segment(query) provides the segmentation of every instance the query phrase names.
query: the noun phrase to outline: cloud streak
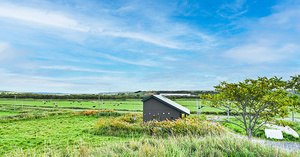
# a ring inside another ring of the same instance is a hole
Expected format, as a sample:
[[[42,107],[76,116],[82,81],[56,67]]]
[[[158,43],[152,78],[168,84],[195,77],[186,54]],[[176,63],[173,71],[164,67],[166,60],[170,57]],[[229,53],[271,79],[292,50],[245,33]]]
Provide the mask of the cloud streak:
[[[87,17],[76,19],[62,12],[53,11],[15,5],[7,3],[0,3],[0,17],[23,21],[28,25],[36,28],[36,24],[60,29],[66,29],[86,33],[91,35],[115,37],[116,38],[125,38],[144,42],[163,47],[173,49],[201,49],[205,48],[213,41],[211,37],[207,35],[194,29],[192,29],[185,25],[181,25],[176,23],[172,24],[167,21],[163,23],[160,22],[161,25],[165,25],[167,28],[161,28],[164,30],[153,33],[150,34],[142,30],[135,30],[134,28],[139,26],[135,24],[132,29],[131,28],[120,23],[113,21],[108,17],[105,18],[97,22],[97,20],[92,17]],[[190,42],[186,43],[181,41],[178,41],[177,36],[189,36],[190,34],[194,34],[188,38],[196,41],[191,43]],[[121,16],[116,20],[123,20]],[[206,44],[196,44],[200,42]],[[196,45],[191,47],[191,44]],[[83,19],[89,19],[85,21]]]
[[[81,68],[70,66],[60,66],[56,65],[58,66],[42,66],[39,68],[44,69],[60,70],[80,71],[87,72],[105,73],[122,73],[124,72],[113,71],[101,70],[89,69],[85,68]]]
[[[159,64],[158,62],[149,60],[144,60],[138,61],[140,60],[132,61],[131,60],[118,57],[113,56],[108,54],[103,53],[99,53],[98,51],[98,55],[101,57],[109,59],[115,61],[123,63],[135,65],[146,66],[158,66]]]
[[[69,18],[61,13],[57,13],[52,11],[47,11],[38,9],[30,8],[14,5],[2,3],[0,6],[0,16],[7,18],[10,18],[25,21],[48,26],[57,27],[61,28],[74,30],[79,31],[86,31],[85,29],[78,26],[78,22],[76,20]]]
[[[249,44],[236,47],[233,48],[225,52],[224,55],[225,57],[232,58],[240,62],[255,63],[276,62],[283,61],[286,59],[291,58],[294,54],[299,48],[300,47],[294,44],[285,44],[281,46],[268,45],[263,43],[252,43],[254,44]]]

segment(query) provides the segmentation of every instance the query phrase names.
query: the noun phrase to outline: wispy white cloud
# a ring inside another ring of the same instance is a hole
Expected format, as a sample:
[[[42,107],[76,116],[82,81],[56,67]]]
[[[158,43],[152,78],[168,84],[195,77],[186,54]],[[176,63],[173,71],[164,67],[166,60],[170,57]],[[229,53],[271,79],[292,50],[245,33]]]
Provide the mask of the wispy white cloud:
[[[280,46],[276,45],[272,45],[263,43],[250,43],[248,44],[235,47],[225,52],[224,55],[225,57],[232,58],[240,62],[254,63],[273,62],[283,61],[288,58],[291,58],[294,54],[299,48],[300,47],[295,44],[285,44]]]
[[[294,59],[299,58],[298,52],[300,48],[299,44],[300,38],[300,5],[296,6],[282,7],[277,6],[278,9],[271,14],[267,16],[261,18],[255,19],[248,19],[239,20],[235,23],[237,27],[248,31],[245,31],[237,35],[232,38],[238,44],[235,44],[230,48],[224,52],[223,56],[227,58],[231,58],[239,62],[249,63],[254,64],[265,64],[272,63],[289,62],[293,62]],[[289,3],[284,3],[283,5],[289,5]]]
[[[239,16],[248,12],[247,7],[246,9],[244,5],[246,1],[247,0],[237,0],[231,3],[227,4],[225,4],[221,5],[220,9],[217,11],[220,16],[228,18],[235,18]]]
[[[154,36],[148,35],[141,33],[133,32],[119,31],[108,31],[104,32],[101,32],[102,35],[105,35],[117,37],[129,38],[143,41],[149,43],[164,47],[176,49],[182,49],[182,48],[179,44],[179,43],[172,42],[157,36],[158,35]]]
[[[55,65],[57,66],[42,66],[39,68],[46,69],[60,70],[64,70],[79,71],[90,72],[105,73],[124,73],[122,72],[114,71],[100,70],[90,69],[84,68],[80,68],[72,66],[61,66]]]
[[[38,78],[34,76],[30,75],[14,73],[12,73],[4,69],[0,69],[0,75],[3,77],[0,77],[1,87],[3,89],[11,91],[27,92],[32,91],[55,91],[64,91],[65,88],[71,87],[75,86],[75,84],[70,82],[49,80],[44,78]]]
[[[0,64],[4,63],[6,64],[12,60],[19,58],[21,58],[26,55],[30,55],[28,54],[23,54],[25,53],[21,51],[16,49],[17,48],[12,47],[9,43],[5,42],[1,42],[0,40],[0,59],[1,63]]]
[[[9,43],[1,42],[0,43],[0,52],[2,52],[8,48],[9,47],[8,44]]]
[[[158,62],[147,59],[139,60],[132,61],[132,60],[122,58],[113,56],[108,54],[102,53],[98,53],[100,56],[108,59],[123,63],[136,65],[147,66],[158,66],[159,64]]]
[[[9,18],[11,19],[25,21],[27,25],[34,27],[37,25],[41,25],[49,27],[53,27],[59,29],[67,29],[87,33],[87,35],[95,35],[101,37],[108,36],[118,38],[126,38],[144,42],[167,48],[176,49],[202,49],[207,47],[214,42],[213,37],[197,30],[191,28],[187,25],[172,22],[168,20],[166,16],[158,18],[153,18],[150,20],[159,20],[157,21],[147,21],[153,23],[150,34],[149,29],[145,30],[140,28],[139,23],[135,23],[130,27],[123,24],[131,21],[127,21],[121,17],[117,17],[111,18],[111,16],[105,16],[100,20],[97,18],[89,17],[85,17],[85,15],[81,15],[82,17],[78,18],[62,11],[54,11],[47,9],[27,7],[6,3],[0,3],[0,17]],[[183,35],[189,38],[194,42],[179,40],[178,37],[182,38]],[[131,9],[132,7],[128,6],[121,9],[123,13]],[[156,24],[161,25],[160,30],[156,29]],[[145,21],[148,19],[140,19],[139,20]]]
[[[128,89],[132,84],[133,82],[137,82],[137,80],[132,78],[125,77],[101,76],[92,76],[70,77],[48,76],[32,75],[26,74],[14,73],[0,67],[0,82],[1,90],[15,91],[22,92],[52,92],[75,93],[97,93],[103,91],[109,91],[111,88],[114,92],[115,89],[124,90]]]
[[[293,30],[298,32],[299,34],[300,30],[300,6],[294,6],[290,9],[288,9],[282,10],[271,15],[266,17],[261,18],[259,22],[265,27],[268,28],[280,29],[285,30]]]
[[[36,24],[40,24],[48,26],[56,27],[75,30],[78,31],[85,31],[87,30],[83,28],[78,25],[78,21],[77,21],[62,14],[57,12],[49,11],[38,9],[25,7],[14,5],[4,3],[0,3],[0,16],[7,18],[11,18],[24,21],[31,22]]]

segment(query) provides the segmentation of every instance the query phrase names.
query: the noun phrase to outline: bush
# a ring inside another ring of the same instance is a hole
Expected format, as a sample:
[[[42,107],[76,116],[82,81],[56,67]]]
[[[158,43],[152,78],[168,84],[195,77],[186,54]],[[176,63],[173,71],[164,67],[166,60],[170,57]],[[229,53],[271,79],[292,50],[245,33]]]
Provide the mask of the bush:
[[[117,117],[115,116],[120,116],[121,114],[116,112],[113,110],[100,110],[100,113],[99,110],[86,110],[83,112],[75,112],[75,113],[80,115],[81,113],[81,115],[90,116],[112,116]]]
[[[131,133],[137,134],[156,135],[160,136],[173,135],[177,136],[178,135],[198,135],[202,136],[207,135],[219,135],[224,132],[224,128],[217,123],[209,122],[195,116],[190,116],[189,118],[179,119],[172,121],[167,120],[162,122],[152,121],[145,123],[142,122],[142,114],[137,114],[137,124],[134,123],[135,114],[129,114],[116,118],[111,118],[101,119],[97,122],[94,134],[101,134],[119,136],[123,135],[127,136],[133,134]]]

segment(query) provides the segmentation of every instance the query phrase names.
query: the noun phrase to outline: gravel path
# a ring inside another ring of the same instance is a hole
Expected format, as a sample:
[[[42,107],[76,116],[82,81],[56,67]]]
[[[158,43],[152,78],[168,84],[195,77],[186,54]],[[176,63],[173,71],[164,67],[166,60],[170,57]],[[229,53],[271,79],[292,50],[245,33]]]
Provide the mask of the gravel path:
[[[276,141],[272,141],[260,139],[257,139],[253,138],[252,141],[256,143],[260,143],[261,144],[275,147],[283,149],[290,151],[296,150],[300,151],[300,142],[296,143],[298,142],[292,142]],[[234,133],[229,132],[233,135],[239,138],[243,139],[247,139],[247,137],[245,136],[238,135]],[[217,116],[215,117],[216,119],[214,120],[220,120],[226,118],[227,120],[227,116]],[[293,119],[289,118],[287,118],[283,120],[290,120],[290,121]],[[298,121],[300,121],[300,119],[295,119]]]
[[[261,139],[257,139],[253,138],[252,141],[252,142],[259,143],[265,145],[276,147],[282,149],[290,151],[299,151],[300,149],[300,143],[292,142],[288,142],[274,141],[270,141]],[[238,135],[234,133],[230,132],[229,133],[241,139],[247,139],[247,137],[245,136]]]

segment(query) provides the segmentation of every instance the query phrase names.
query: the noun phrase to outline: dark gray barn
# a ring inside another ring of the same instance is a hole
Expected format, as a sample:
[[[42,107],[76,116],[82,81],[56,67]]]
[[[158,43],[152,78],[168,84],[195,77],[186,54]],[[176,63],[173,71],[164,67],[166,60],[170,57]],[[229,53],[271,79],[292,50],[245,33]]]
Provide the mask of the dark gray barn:
[[[143,102],[143,121],[145,122],[153,120],[162,121],[166,120],[166,119],[170,120],[174,120],[182,117],[182,114],[189,115],[190,115],[190,110],[165,97],[161,95],[152,95],[142,100]]]

